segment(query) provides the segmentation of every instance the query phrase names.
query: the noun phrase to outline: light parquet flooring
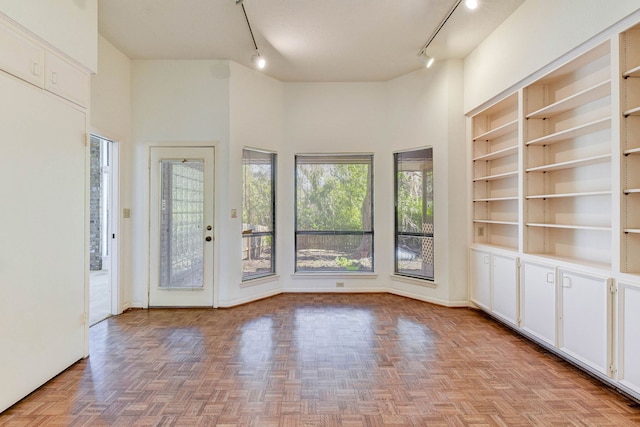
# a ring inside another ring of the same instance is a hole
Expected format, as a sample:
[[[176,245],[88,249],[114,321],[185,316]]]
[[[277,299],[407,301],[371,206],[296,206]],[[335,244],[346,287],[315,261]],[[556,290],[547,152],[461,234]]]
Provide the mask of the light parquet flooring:
[[[0,415],[0,426],[247,426],[265,427],[324,426],[623,426],[640,424],[640,406],[475,310],[444,308],[388,294],[285,294],[231,309],[167,309],[133,310],[95,325],[90,331],[91,357],[78,363]]]

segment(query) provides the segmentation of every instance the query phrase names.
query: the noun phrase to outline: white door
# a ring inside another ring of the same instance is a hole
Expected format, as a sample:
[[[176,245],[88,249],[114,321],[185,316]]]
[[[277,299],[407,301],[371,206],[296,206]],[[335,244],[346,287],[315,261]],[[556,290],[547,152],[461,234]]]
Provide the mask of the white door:
[[[214,290],[213,278],[214,220],[214,147],[151,147],[150,181],[150,273],[149,306],[213,306]]]

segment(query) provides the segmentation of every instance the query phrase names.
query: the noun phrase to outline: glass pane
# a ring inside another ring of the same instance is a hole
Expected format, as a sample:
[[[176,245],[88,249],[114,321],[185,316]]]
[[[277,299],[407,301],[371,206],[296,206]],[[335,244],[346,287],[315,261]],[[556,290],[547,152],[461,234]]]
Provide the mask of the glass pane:
[[[396,249],[397,269],[397,273],[403,274],[411,276],[428,278],[433,279],[434,267],[433,237],[398,236],[398,245]]]
[[[397,213],[397,232],[424,233],[426,228],[433,223],[433,200],[432,163],[431,148],[412,152],[400,153],[396,155],[397,180],[396,189]]]
[[[203,227],[204,221],[204,162],[200,160],[179,161],[175,160],[162,160],[161,165],[161,185],[162,197],[161,201],[160,272],[160,288],[202,288],[204,283],[203,279],[204,241]]]
[[[323,235],[299,233],[296,237],[296,271],[343,271],[368,272],[373,271],[373,242],[372,235],[353,234],[345,235]]]
[[[243,237],[242,267],[243,265],[243,279],[248,279],[265,275],[270,274],[274,271],[273,258],[273,235],[251,236],[252,235]]]
[[[367,156],[368,162],[363,162],[360,156],[354,156],[354,163],[348,163],[348,156],[336,156],[336,163],[329,163],[332,159],[298,156],[296,168],[296,222],[298,231],[372,231],[372,156]]]

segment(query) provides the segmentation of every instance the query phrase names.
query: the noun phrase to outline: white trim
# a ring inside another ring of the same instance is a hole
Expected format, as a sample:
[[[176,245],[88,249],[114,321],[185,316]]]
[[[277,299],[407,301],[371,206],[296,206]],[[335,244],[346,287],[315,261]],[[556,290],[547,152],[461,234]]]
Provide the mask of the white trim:
[[[357,272],[351,273],[338,272],[308,273],[299,272],[291,275],[291,279],[295,280],[318,279],[365,279],[369,280],[373,279],[377,279],[378,275],[377,273],[361,273]]]
[[[274,275],[264,276],[251,279],[241,282],[239,285],[240,288],[246,288],[272,282],[277,282],[280,280],[280,276],[277,274]]]
[[[467,300],[457,301],[448,301],[437,298],[429,297],[401,290],[395,289],[387,289],[387,293],[405,297],[421,301],[438,305],[446,307],[455,308],[465,308],[469,307],[469,303]]]
[[[282,293],[284,292],[280,289],[276,290],[273,290],[261,293],[226,301],[219,301],[218,308],[228,308],[257,301],[263,299],[271,297]]]
[[[370,287],[364,288],[353,287],[337,288],[326,288],[322,289],[314,288],[288,288],[282,291],[285,293],[316,293],[321,294],[334,293],[332,294],[341,293],[345,293],[349,294],[358,293],[368,293],[372,294],[387,293],[387,289],[383,287],[375,288]]]
[[[427,279],[423,279],[393,274],[390,277],[392,281],[401,282],[423,287],[432,288],[434,289],[437,288],[437,284],[435,281]]]

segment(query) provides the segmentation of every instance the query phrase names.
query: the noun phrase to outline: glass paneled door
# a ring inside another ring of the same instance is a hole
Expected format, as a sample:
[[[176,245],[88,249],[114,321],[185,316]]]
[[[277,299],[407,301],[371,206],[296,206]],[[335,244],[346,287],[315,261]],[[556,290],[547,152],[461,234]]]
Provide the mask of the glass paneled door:
[[[213,218],[214,206],[214,147],[151,147],[150,186],[150,255],[150,275],[149,306],[213,306],[213,260],[214,238]]]

